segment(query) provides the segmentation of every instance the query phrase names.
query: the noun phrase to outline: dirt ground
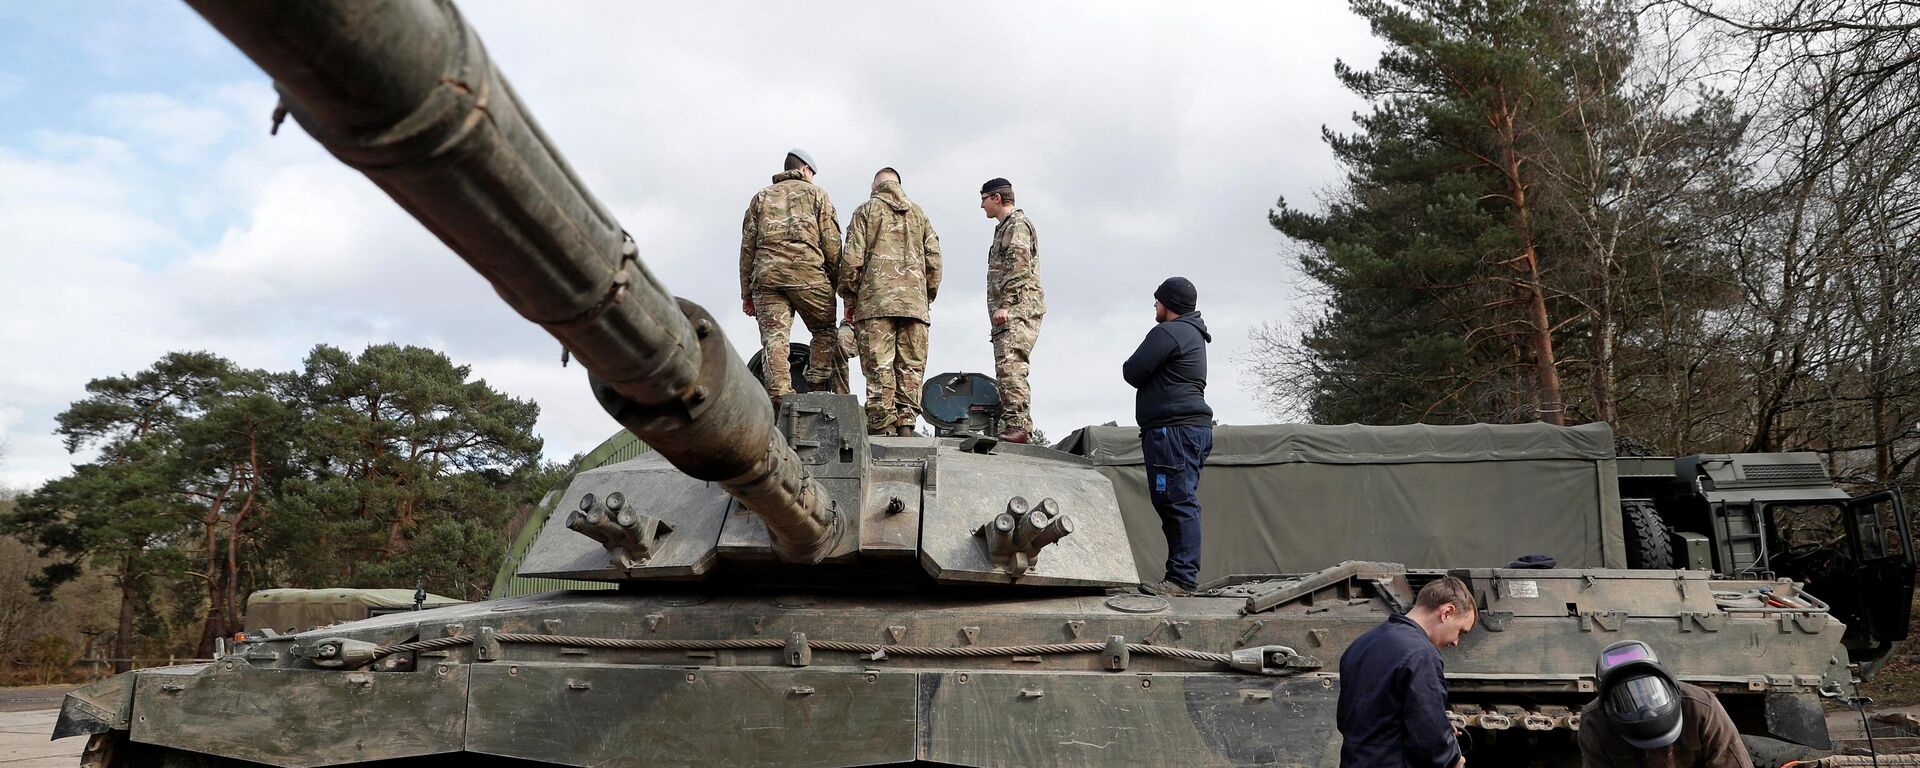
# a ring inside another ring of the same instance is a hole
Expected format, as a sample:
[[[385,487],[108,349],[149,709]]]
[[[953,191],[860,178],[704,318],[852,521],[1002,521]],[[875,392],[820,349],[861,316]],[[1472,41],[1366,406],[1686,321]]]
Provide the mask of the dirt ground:
[[[1916,599],[1909,630],[1909,637],[1894,653],[1892,658],[1879,670],[1874,679],[1861,686],[1861,694],[1874,699],[1873,710],[1878,711],[1885,709],[1920,705],[1920,599]]]

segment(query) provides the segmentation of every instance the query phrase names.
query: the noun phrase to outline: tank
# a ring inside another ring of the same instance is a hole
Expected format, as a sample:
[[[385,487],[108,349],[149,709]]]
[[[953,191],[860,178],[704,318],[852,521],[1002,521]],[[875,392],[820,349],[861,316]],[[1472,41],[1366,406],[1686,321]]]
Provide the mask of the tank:
[[[1138,593],[1138,569],[1113,482],[1082,456],[977,437],[867,437],[855,398],[819,392],[788,397],[776,413],[710,315],[659,284],[617,222],[569,170],[450,3],[424,0],[282,4],[197,0],[190,4],[275,79],[285,110],[338,158],[367,175],[585,365],[591,397],[653,451],[576,475],[518,566],[522,577],[612,583],[617,589],[560,591],[379,616],[291,633],[260,630],[211,663],[131,671],[69,694],[53,736],[89,735],[83,766],[770,765],[1336,765],[1337,659],[1353,638],[1409,605],[1420,586],[1449,572],[1468,580],[1481,606],[1480,626],[1446,655],[1454,721],[1470,735],[1476,764],[1571,765],[1579,707],[1592,697],[1594,654],[1624,636],[1650,641],[1685,679],[1718,691],[1747,734],[1819,748],[1828,745],[1820,700],[1848,683],[1841,621],[1790,582],[1710,579],[1694,571],[1444,569],[1352,560],[1301,573],[1214,578],[1191,598]]]

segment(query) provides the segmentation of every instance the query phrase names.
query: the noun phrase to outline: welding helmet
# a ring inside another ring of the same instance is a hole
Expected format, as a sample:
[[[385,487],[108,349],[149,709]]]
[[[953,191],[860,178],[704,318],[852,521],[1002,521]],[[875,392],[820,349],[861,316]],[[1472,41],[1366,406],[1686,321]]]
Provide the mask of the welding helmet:
[[[1672,675],[1661,665],[1652,649],[1636,639],[1612,643],[1602,651],[1595,667],[1602,712],[1623,740],[1636,748],[1650,750],[1669,746],[1677,740],[1683,725],[1678,686]]]

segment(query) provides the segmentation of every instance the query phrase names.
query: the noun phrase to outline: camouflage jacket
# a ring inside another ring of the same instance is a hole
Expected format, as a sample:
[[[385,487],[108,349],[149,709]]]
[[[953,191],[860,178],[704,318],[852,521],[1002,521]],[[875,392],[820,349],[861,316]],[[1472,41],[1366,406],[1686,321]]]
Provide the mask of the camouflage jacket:
[[[922,208],[908,199],[898,182],[888,180],[875,190],[872,197],[855,210],[847,230],[838,271],[838,290],[851,307],[856,321],[879,317],[907,317],[930,323],[929,306],[937,294],[941,276],[941,257],[939,240]]]
[[[840,232],[836,213],[825,190],[803,179],[798,169],[772,176],[773,183],[756,194],[748,205],[743,222],[740,256],[741,297],[747,300],[755,289],[786,288],[827,284],[835,273],[840,255]]]
[[[989,312],[1006,309],[1012,317],[1040,317],[1045,313],[1044,297],[1037,271],[1037,237],[1033,226],[1022,210],[1016,209],[997,225],[987,258],[987,295]]]

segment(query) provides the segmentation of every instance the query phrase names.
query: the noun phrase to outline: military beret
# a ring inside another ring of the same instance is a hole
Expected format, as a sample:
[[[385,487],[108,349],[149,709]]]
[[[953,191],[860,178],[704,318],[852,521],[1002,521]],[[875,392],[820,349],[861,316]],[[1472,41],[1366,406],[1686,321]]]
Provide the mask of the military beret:
[[[815,174],[819,174],[819,169],[808,153],[799,148],[792,148],[787,154],[798,159],[812,169]]]
[[[984,183],[981,189],[981,194],[984,195],[999,189],[1011,189],[1011,182],[1004,178],[994,178]]]

